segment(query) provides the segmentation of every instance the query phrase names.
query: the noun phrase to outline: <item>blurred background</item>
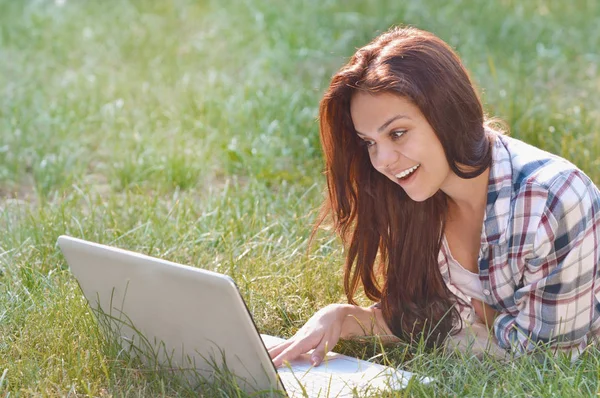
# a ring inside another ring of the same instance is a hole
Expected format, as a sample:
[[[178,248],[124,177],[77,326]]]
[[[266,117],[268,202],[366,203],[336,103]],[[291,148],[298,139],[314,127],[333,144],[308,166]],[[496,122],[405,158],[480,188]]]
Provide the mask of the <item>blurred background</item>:
[[[310,250],[307,241],[325,190],[317,122],[318,103],[333,73],[361,46],[393,25],[406,24],[434,32],[457,50],[479,87],[487,115],[504,119],[513,136],[570,159],[600,184],[600,3],[594,0],[472,0],[336,1],[328,0],[150,1],[0,0],[0,317],[0,393],[63,395],[70,392],[93,395],[155,392],[103,349],[87,307],[55,246],[57,236],[65,233],[232,275],[238,283],[262,332],[288,336],[323,304],[345,301],[341,287],[342,248],[335,237],[321,232]],[[479,368],[467,377],[477,394],[487,391]],[[517,375],[508,373],[494,388],[509,392]],[[587,382],[595,386],[593,371]]]

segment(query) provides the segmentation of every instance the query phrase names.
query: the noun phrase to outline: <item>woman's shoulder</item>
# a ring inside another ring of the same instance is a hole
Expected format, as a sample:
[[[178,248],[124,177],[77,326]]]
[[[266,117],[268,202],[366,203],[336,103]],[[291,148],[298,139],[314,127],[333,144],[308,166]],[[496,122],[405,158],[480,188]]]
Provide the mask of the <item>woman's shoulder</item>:
[[[500,235],[506,238],[516,231],[533,230],[544,219],[549,217],[553,220],[563,219],[568,214],[570,218],[577,213],[581,215],[577,218],[586,219],[595,218],[600,212],[600,192],[587,175],[569,161],[517,139],[500,135],[496,135],[493,142],[493,159],[488,192],[488,219],[486,228],[497,230]],[[497,223],[496,229],[491,227]]]
[[[498,135],[494,146],[502,146],[506,152],[507,163],[510,167],[513,190],[515,194],[528,191],[533,188],[546,190],[553,194],[568,188],[581,195],[590,189],[597,192],[597,189],[589,177],[575,165],[568,160],[515,138],[502,135]]]
[[[506,242],[510,241],[523,246],[523,242],[532,244],[540,236],[539,232],[569,228],[573,233],[584,229],[589,222],[598,218],[600,214],[600,192],[587,175],[569,161],[517,139],[505,136],[496,136],[493,145],[494,150],[492,167],[494,179],[490,181],[490,191],[497,190],[497,199],[492,203],[493,208],[488,208],[489,220],[486,220],[486,231],[496,231],[499,237],[497,242]],[[490,195],[488,191],[488,206],[490,202]],[[511,239],[518,235],[520,239]]]

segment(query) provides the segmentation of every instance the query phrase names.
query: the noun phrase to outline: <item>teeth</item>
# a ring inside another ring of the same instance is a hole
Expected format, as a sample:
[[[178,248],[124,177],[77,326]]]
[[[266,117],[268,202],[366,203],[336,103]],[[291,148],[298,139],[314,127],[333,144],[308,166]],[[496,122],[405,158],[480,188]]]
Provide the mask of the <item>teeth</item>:
[[[394,176],[397,178],[403,178],[407,176],[416,170],[420,165],[421,164],[418,164],[414,166],[408,169],[407,169],[396,175]]]

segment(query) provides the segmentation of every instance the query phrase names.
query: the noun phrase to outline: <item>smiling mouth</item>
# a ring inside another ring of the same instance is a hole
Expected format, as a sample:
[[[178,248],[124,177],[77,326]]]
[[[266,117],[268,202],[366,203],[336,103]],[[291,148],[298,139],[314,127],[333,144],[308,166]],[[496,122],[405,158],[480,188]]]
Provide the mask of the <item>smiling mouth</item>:
[[[417,170],[420,166],[420,164],[418,164],[414,166],[399,173],[395,175],[396,178],[401,179],[405,179]]]

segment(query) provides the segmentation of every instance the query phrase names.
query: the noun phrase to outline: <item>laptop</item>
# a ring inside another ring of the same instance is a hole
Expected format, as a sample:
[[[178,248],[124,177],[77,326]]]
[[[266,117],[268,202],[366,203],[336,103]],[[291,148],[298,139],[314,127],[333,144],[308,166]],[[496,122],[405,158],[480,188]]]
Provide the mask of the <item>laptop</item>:
[[[141,359],[144,364],[180,372],[184,377],[211,383],[221,372],[231,375],[242,390],[250,394],[255,393],[277,396],[341,397],[367,392],[405,388],[413,377],[412,373],[335,353],[329,353],[320,366],[312,367],[308,353],[280,368],[275,368],[266,349],[284,339],[260,334],[244,301],[233,280],[225,275],[67,236],[60,236],[57,242],[103,332],[115,339],[123,350]],[[417,382],[428,383],[428,378],[419,378]]]

